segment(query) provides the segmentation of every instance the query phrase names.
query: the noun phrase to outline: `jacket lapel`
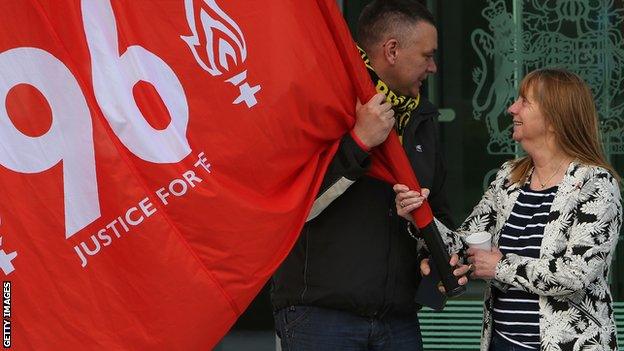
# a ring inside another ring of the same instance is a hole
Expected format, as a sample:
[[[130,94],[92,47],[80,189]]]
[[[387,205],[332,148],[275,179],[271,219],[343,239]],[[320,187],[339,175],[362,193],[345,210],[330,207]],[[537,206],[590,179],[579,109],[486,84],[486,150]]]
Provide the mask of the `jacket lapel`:
[[[493,244],[498,247],[498,242],[504,225],[509,217],[519,194],[520,189],[520,185],[516,183],[508,185],[503,185],[502,191],[499,193],[501,194],[497,201],[499,210],[498,213],[497,226],[494,235],[493,240]],[[507,184],[509,175],[508,173],[506,176],[505,184]]]
[[[569,165],[564,177],[558,186],[557,192],[553,200],[550,211],[548,221],[544,229],[544,234],[541,247],[540,257],[552,257],[553,253],[563,249],[559,246],[566,244],[567,240],[568,230],[564,230],[572,224],[572,214],[578,202],[578,198],[587,172],[588,167],[582,167],[578,162],[574,161]]]

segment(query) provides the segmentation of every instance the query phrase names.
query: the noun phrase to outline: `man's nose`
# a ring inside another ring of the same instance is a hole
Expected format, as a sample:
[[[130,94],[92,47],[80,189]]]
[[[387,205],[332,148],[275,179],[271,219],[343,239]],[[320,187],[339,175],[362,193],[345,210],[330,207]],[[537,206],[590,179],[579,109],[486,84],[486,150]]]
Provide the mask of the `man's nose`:
[[[431,60],[431,62],[428,67],[428,72],[432,74],[436,73],[437,71],[437,66],[435,62],[435,60]]]

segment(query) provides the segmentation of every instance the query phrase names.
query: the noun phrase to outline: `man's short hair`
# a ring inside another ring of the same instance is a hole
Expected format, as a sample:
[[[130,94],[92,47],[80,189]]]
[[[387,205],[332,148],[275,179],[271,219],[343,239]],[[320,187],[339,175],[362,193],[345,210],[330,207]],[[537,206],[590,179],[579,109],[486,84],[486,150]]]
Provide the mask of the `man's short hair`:
[[[368,51],[374,44],[378,43],[385,38],[388,34],[398,36],[402,34],[407,25],[413,25],[423,21],[435,26],[435,22],[433,16],[428,9],[416,0],[372,0],[363,10],[360,15],[356,34],[358,43],[364,50]]]

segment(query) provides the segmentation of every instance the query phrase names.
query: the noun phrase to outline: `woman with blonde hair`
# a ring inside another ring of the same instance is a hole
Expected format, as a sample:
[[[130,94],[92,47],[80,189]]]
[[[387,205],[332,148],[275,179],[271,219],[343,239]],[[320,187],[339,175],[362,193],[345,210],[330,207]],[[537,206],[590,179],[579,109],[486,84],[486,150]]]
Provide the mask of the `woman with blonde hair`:
[[[600,141],[597,114],[591,93],[585,82],[575,74],[559,69],[540,69],[530,73],[522,80],[518,99],[507,109],[513,118],[513,139],[521,144],[528,156],[504,163],[481,200],[457,231],[452,232],[438,224],[452,252],[466,255],[473,271],[471,277],[485,279],[486,285],[481,350],[618,350],[612,300],[608,283],[609,271],[622,223],[622,209],[618,175],[605,159]],[[411,221],[410,212],[421,204],[424,197],[398,183],[395,187],[397,211],[400,215]],[[460,239],[471,233],[485,231],[492,235],[493,250],[489,251],[469,248]],[[424,260],[420,267],[424,274],[429,272],[428,262]]]

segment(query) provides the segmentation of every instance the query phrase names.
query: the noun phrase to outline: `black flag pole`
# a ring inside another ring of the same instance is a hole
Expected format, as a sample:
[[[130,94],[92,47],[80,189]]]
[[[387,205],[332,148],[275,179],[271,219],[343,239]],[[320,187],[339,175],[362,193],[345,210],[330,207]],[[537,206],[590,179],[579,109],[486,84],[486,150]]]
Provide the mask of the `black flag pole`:
[[[422,236],[431,254],[431,260],[437,269],[439,273],[442,283],[445,289],[445,294],[449,297],[455,297],[461,295],[466,289],[466,287],[458,283],[458,277],[454,276],[453,272],[454,268],[449,264],[450,258],[446,245],[442,239],[438,229],[433,219],[430,223],[422,227],[419,226]]]

